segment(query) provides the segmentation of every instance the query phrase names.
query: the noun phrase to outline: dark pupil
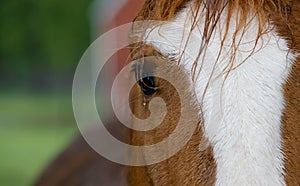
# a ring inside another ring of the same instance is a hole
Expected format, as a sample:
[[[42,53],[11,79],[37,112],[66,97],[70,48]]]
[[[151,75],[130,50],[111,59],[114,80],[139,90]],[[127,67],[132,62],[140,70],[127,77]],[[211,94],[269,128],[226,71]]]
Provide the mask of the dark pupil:
[[[145,77],[141,80],[138,81],[139,86],[140,84],[141,89],[145,95],[149,96],[155,93],[156,92],[155,88],[155,84],[154,77],[152,76],[147,76]]]

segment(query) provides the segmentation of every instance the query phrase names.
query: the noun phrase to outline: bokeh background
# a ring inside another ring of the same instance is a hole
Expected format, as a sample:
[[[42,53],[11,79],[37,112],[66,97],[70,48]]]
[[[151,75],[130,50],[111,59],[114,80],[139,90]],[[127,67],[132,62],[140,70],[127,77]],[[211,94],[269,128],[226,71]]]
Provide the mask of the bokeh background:
[[[21,186],[31,185],[51,160],[79,133],[74,118],[72,110],[71,91],[73,75],[81,56],[92,41],[105,30],[101,28],[104,13],[110,9],[116,11],[118,6],[125,0],[112,1],[100,0],[96,1],[88,0],[77,1],[45,0],[0,0],[0,82],[1,86],[0,97],[0,186]]]

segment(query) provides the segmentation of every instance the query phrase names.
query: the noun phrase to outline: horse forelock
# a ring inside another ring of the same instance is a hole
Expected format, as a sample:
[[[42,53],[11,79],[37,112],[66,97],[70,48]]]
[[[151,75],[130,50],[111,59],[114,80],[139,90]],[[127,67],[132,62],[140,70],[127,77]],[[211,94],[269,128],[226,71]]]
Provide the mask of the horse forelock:
[[[286,21],[287,34],[292,35],[292,31],[289,28],[289,21],[290,11],[292,4],[289,0],[194,0],[147,0],[135,20],[135,22],[140,21],[154,20],[159,21],[173,21],[180,13],[182,11],[188,7],[190,7],[190,22],[189,33],[185,33],[185,35],[191,34],[196,29],[200,29],[196,26],[200,21],[204,25],[201,29],[202,34],[198,53],[192,69],[193,74],[196,78],[198,72],[196,71],[200,56],[205,52],[212,37],[218,26],[222,27],[221,45],[220,50],[221,50],[228,35],[228,31],[232,33],[232,43],[226,43],[226,45],[231,45],[232,53],[235,54],[238,49],[241,40],[245,32],[249,29],[249,25],[252,21],[256,21],[257,28],[256,33],[256,44],[252,46],[253,53],[256,48],[256,45],[261,36],[275,29],[275,27],[272,23],[271,14],[280,14],[281,18]],[[145,37],[147,31],[152,25],[145,24],[141,27],[133,31],[132,35],[136,35],[137,30],[140,37]],[[144,49],[145,42],[141,42],[134,45],[132,52],[134,55],[136,50]],[[234,54],[231,60],[224,72],[228,73],[236,67],[238,67],[233,65],[234,61]],[[224,17],[226,11],[226,19],[220,20],[222,14]],[[234,28],[230,25],[234,21]],[[180,25],[184,27],[186,25]]]

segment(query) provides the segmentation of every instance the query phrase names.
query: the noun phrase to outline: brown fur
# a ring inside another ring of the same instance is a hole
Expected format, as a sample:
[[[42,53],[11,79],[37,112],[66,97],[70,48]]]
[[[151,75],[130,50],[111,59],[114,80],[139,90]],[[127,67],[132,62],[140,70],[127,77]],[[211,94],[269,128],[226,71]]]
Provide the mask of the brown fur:
[[[300,59],[298,58],[293,66],[287,82],[284,87],[284,91],[286,104],[285,110],[282,119],[282,134],[284,142],[283,147],[283,151],[285,155],[286,161],[285,160],[286,178],[287,184],[292,186],[296,186],[300,185]],[[293,1],[290,7],[290,11],[289,18],[287,24],[284,21],[280,15],[275,12],[271,16],[272,20],[276,26],[278,33],[287,39],[291,49],[297,53],[300,53],[300,1]],[[292,33],[288,32],[292,29]]]
[[[132,167],[130,173],[130,185],[209,185],[213,185],[215,178],[215,164],[211,147],[204,151],[198,150],[201,139],[203,134],[200,128],[198,127],[188,144],[174,156],[162,162],[156,164],[143,167]],[[180,104],[173,104],[180,102],[177,92],[171,84],[162,79],[156,79],[156,84],[158,87],[157,93],[153,96],[159,96],[165,100],[167,107],[167,114],[161,125],[152,131],[142,132],[133,131],[132,136],[132,143],[135,144],[139,141],[139,145],[152,144],[156,143],[162,140],[166,137],[173,131],[177,124],[180,116]],[[160,59],[156,60],[152,61],[162,71],[166,71],[166,74],[172,78],[180,79],[181,83],[176,87],[177,89],[186,90],[182,99],[184,102],[182,106],[185,111],[189,113],[189,118],[183,122],[188,126],[190,122],[200,122],[200,118],[197,117],[197,110],[191,94],[188,90],[190,84],[186,76],[179,75],[179,68],[175,63]],[[145,98],[139,87],[136,87],[132,93],[131,98],[136,99],[133,105],[133,109],[136,116],[140,118],[146,118],[148,113],[148,103],[145,107],[143,104],[146,100],[146,104],[151,98]],[[155,51],[148,47],[144,54],[149,55]],[[198,121],[192,120],[190,118],[198,118]],[[140,144],[141,141],[145,144]]]
[[[236,33],[241,32],[247,23],[247,16],[252,15],[256,16],[260,22],[259,32],[257,39],[263,34],[269,31],[269,24],[275,25],[270,29],[276,29],[281,36],[287,39],[291,52],[300,52],[300,2],[296,1],[260,0],[256,1],[252,0],[204,1],[198,0],[195,5],[195,10],[199,9],[201,3],[205,3],[211,12],[206,14],[205,33],[202,39],[208,41],[210,38],[210,34],[214,27],[210,22],[217,22],[223,6],[225,5],[229,7],[229,12],[227,20],[227,25],[231,19],[231,14],[236,10],[241,10],[241,15],[236,28],[226,28],[229,29],[236,29]],[[204,152],[197,151],[197,147],[202,134],[201,130],[198,130],[186,147],[173,157],[163,162],[154,165],[143,167],[135,167],[131,169],[130,182],[133,185],[139,185],[142,183],[146,185],[213,185],[215,177],[215,165],[212,153],[211,148]],[[286,103],[285,111],[282,118],[283,151],[286,157],[285,166],[286,174],[285,178],[288,185],[295,186],[300,185],[300,101],[300,60],[298,59],[294,65],[288,81],[284,87]],[[148,0],[135,20],[169,20],[175,17],[178,12],[190,1],[188,0]],[[145,135],[141,135],[137,132],[133,132],[133,141],[150,141],[162,134],[157,131],[153,131],[149,136]],[[135,113],[141,114],[145,112],[145,107],[142,106],[142,95],[139,95],[140,99],[136,99],[134,107]],[[165,128],[165,136],[175,123],[172,118],[167,118],[167,124],[170,128]],[[145,50],[142,45],[134,47],[138,50],[142,50],[142,53],[152,51],[149,47]],[[162,92],[158,95],[170,100],[166,92]],[[170,107],[176,107],[176,101],[172,98]],[[168,89],[168,93],[173,91],[170,86],[166,85],[162,89]],[[237,67],[230,66],[228,73]],[[202,171],[210,173],[203,176]],[[203,165],[209,165],[204,171]],[[137,94],[141,94],[137,88]],[[199,15],[196,11],[194,15]],[[134,50],[134,54],[139,53]]]

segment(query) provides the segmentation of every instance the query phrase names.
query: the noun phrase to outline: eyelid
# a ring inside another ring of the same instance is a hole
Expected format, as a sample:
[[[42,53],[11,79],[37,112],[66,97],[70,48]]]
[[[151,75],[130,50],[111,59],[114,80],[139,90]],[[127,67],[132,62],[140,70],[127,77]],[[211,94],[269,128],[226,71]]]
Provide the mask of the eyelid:
[[[131,68],[132,68],[131,71],[133,71],[135,73],[135,77],[137,81],[138,81],[144,78],[145,77],[154,76],[154,68],[156,67],[155,63],[144,58],[142,58],[134,63]]]
[[[132,71],[134,71],[135,75],[135,77],[137,81],[142,79],[143,73],[142,75],[143,71],[142,73],[143,63],[140,61],[142,60],[139,60],[135,62],[132,66]]]

